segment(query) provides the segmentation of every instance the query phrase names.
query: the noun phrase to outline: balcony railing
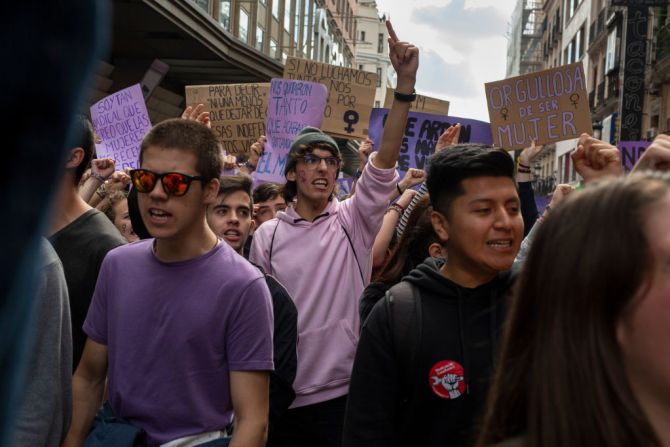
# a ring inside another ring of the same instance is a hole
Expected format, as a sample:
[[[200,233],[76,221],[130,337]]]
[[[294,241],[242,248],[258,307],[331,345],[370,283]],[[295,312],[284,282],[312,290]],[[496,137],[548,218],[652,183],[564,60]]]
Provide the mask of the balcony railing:
[[[608,8],[605,8],[600,11],[595,21],[591,23],[590,27],[589,38],[589,46],[606,30],[607,12]]]
[[[610,100],[618,98],[619,94],[618,78],[616,77],[612,77],[608,79],[607,92],[607,99]]]
[[[595,93],[596,93],[594,89],[593,91],[589,92],[588,97],[590,110],[593,111],[594,111],[596,104],[595,99],[596,101]]]
[[[599,104],[603,102],[605,98],[605,81],[604,81],[600,83],[599,82],[597,89],[597,98],[596,103]]]
[[[670,57],[670,24],[667,24],[659,29],[657,37],[656,54],[656,63],[660,62]]]

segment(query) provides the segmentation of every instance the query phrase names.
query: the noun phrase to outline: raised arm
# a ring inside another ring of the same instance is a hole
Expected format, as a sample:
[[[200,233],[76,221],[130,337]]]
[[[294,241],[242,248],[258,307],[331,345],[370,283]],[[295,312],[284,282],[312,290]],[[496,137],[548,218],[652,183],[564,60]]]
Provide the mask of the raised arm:
[[[395,97],[386,122],[379,150],[374,160],[375,167],[386,169],[395,167],[397,161],[411,103],[399,101]],[[386,24],[389,32],[389,56],[392,64],[397,74],[397,83],[396,92],[408,95],[415,92],[415,85],[419,62],[419,49],[408,42],[400,42],[389,20]]]

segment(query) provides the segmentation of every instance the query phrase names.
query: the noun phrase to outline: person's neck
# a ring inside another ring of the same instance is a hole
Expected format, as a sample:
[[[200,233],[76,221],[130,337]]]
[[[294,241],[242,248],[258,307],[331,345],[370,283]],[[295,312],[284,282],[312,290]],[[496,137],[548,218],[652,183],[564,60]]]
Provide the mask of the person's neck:
[[[67,177],[62,182],[57,192],[55,200],[52,206],[52,211],[48,233],[49,237],[69,225],[86,212],[92,209],[79,195],[73,183],[73,178]]]
[[[663,393],[656,393],[651,390],[648,390],[646,384],[638,383],[640,379],[633,378],[631,381],[631,387],[639,402],[661,446],[666,447],[670,447],[670,406],[666,400],[662,397]]]
[[[328,200],[317,202],[311,201],[305,198],[298,197],[297,202],[295,206],[295,210],[298,215],[309,222],[313,222],[316,217],[322,214],[328,205]]]
[[[203,219],[203,225],[195,231],[192,231],[183,237],[178,237],[167,239],[155,239],[154,252],[158,259],[164,262],[176,262],[189,260],[205,254],[212,250],[218,243],[218,237],[209,227]]]
[[[494,272],[483,272],[458,262],[458,260],[453,258],[452,254],[448,253],[447,260],[441,269],[441,273],[448,279],[462,287],[469,288],[475,288],[487,283],[494,279],[498,273]]]

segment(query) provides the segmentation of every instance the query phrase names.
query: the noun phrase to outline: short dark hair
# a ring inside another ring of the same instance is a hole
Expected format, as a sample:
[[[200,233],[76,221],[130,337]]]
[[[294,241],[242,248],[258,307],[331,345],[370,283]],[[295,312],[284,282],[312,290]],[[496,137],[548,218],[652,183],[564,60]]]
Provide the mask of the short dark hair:
[[[175,149],[189,151],[195,154],[197,158],[196,171],[204,178],[204,182],[219,178],[223,165],[220,142],[212,130],[197,122],[179,118],[164,121],[154,126],[144,138],[141,145],[139,159],[141,165],[144,153],[149,146],[165,149]]]
[[[250,208],[253,208],[252,185],[252,181],[250,177],[246,175],[236,175],[234,176],[222,176],[220,179],[220,185],[218,195],[222,195],[226,196],[235,192],[240,191],[247,193],[250,198]]]
[[[84,157],[79,165],[76,167],[75,172],[74,184],[78,186],[84,173],[88,168],[93,157],[95,141],[93,127],[89,119],[83,115],[79,114],[75,116],[75,117],[72,129],[72,148],[82,148],[84,152]]]
[[[342,158],[339,149],[333,147],[329,144],[322,143],[318,143],[313,145],[302,145],[296,150],[289,153],[287,157],[287,162],[286,172],[292,169],[295,169],[298,159],[307,154],[311,153],[316,149],[326,150],[330,151],[332,155],[342,162]],[[287,203],[291,203],[297,195],[297,186],[296,182],[287,180],[282,192],[283,196]],[[339,177],[339,168],[336,176]]]
[[[269,182],[260,185],[254,189],[253,194],[253,203],[260,203],[275,199],[277,197],[282,194],[283,189],[283,185],[278,183]]]
[[[463,188],[462,181],[469,178],[489,176],[490,177],[507,177],[514,181],[514,163],[511,156],[504,150],[489,145],[469,143],[455,145],[434,155],[430,158],[426,182],[430,196],[432,205],[435,210],[447,216],[452,202],[465,192]]]

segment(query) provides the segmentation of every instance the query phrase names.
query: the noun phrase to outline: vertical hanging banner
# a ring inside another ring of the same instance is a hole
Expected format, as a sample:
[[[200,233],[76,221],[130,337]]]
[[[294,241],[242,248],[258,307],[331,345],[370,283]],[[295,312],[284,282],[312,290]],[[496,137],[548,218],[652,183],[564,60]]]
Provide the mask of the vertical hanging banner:
[[[450,102],[418,94],[416,100],[411,103],[410,111],[425,113],[429,113],[437,115],[448,115]],[[394,90],[390,88],[387,88],[384,104],[384,108],[389,109],[392,107],[394,96]]]
[[[398,170],[401,177],[411,168],[426,169],[428,156],[433,155],[438,138],[451,126],[460,123],[461,127],[459,142],[464,143],[473,142],[471,143],[491,144],[491,129],[489,123],[471,119],[428,114],[417,112],[410,112],[408,118],[403,137],[398,163]],[[382,139],[383,129],[390,109],[374,108],[370,120],[370,129],[369,136],[375,143],[375,148],[379,148]]]
[[[286,62],[283,77],[287,79],[317,82],[326,86],[328,93],[328,101],[324,110],[324,118],[321,130],[331,135],[343,138],[354,139],[365,139],[368,134],[369,117],[373,106],[377,83],[377,77],[375,73],[321,63],[304,59],[289,57]]]
[[[185,91],[187,106],[204,105],[204,110],[209,112],[212,129],[219,138],[224,148],[228,154],[235,155],[248,152],[251,146],[261,135],[265,135],[265,124],[268,99],[269,83],[249,83],[247,84],[229,84],[190,86],[186,86]]]
[[[581,133],[592,133],[592,125],[586,90],[586,81],[582,63],[580,62],[503,80],[485,84],[486,93],[492,133],[493,144],[509,150],[521,149],[530,146],[533,140],[541,145],[580,137]]]
[[[96,145],[97,158],[104,158],[109,157],[115,159],[117,171],[127,168],[139,169],[139,150],[144,137],[152,127],[143,96],[140,84],[136,84],[106,97],[91,106],[90,111],[94,128],[101,142]]]
[[[266,142],[263,154],[259,161],[255,171],[252,175],[255,184],[268,182],[285,183],[284,171],[289,150],[294,139],[304,127],[309,126],[320,128],[323,120],[323,113],[327,102],[328,92],[325,86],[319,83],[279,79],[272,79],[270,88],[267,112],[266,129]]]
[[[632,6],[635,2],[630,2],[627,10],[626,41],[623,73],[624,77],[621,107],[621,122],[620,139],[626,141],[640,140],[642,129],[642,116],[645,91],[645,71],[647,52],[648,7],[643,5]]]
[[[626,173],[630,172],[641,156],[651,143],[648,141],[620,141],[617,146],[620,151],[623,168]]]

